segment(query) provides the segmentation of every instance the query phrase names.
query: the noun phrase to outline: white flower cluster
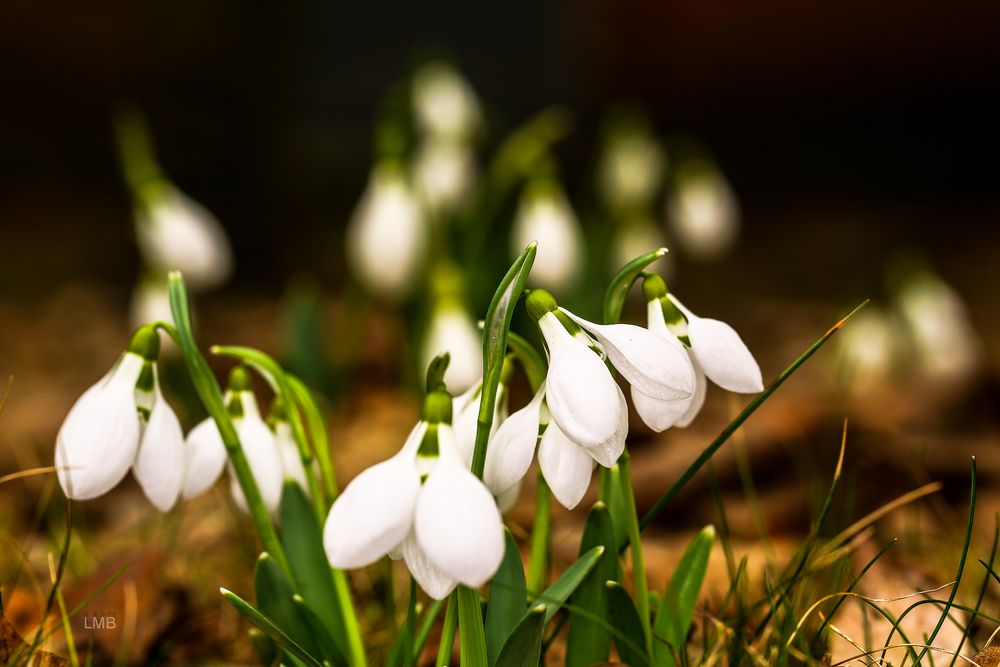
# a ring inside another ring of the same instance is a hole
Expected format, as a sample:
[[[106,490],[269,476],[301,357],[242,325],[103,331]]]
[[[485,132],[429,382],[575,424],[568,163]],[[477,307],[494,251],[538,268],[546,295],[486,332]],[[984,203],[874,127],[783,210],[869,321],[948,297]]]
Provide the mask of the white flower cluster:
[[[762,391],[761,371],[744,343],[728,324],[694,315],[671,294],[658,276],[648,275],[644,282],[649,318],[648,328],[627,324],[599,325],[560,308],[550,293],[537,289],[527,297],[527,308],[543,335],[549,361],[548,375],[528,405],[507,416],[506,366],[502,373],[487,450],[482,482],[470,473],[482,393],[482,381],[452,400],[442,389],[429,394],[425,415],[397,455],[361,473],[335,502],[325,525],[325,547],[333,567],[350,568],[368,565],[385,555],[403,558],[421,587],[436,600],[445,597],[458,582],[475,588],[493,576],[504,554],[499,510],[514,502],[537,449],[540,468],[556,499],[567,508],[575,507],[587,491],[595,465],[613,467],[624,450],[628,429],[628,407],[608,362],[629,382],[636,410],[654,431],[688,424],[702,407],[708,379],[728,390],[747,393]]]
[[[130,470],[147,497],[162,512],[170,511],[180,498],[190,499],[208,490],[219,479],[227,463],[227,453],[215,422],[210,417],[191,430],[186,440],[175,412],[161,394],[157,365],[160,338],[152,326],[140,327],[127,350],[108,374],[80,396],[66,417],[57,436],[55,457],[58,479],[68,499],[89,500],[105,494],[117,486]],[[235,371],[227,399],[244,452],[265,503],[272,512],[277,512],[283,480],[288,477],[306,487],[305,472],[288,424],[278,419],[273,432],[261,417],[245,369]],[[242,493],[233,477],[232,486],[235,502],[246,508]]]

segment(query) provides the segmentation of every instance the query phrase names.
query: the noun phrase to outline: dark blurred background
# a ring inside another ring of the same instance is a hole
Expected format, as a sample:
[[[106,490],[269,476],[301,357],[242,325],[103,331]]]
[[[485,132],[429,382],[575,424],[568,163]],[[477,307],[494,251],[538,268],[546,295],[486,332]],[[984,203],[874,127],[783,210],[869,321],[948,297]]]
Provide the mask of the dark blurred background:
[[[489,145],[543,106],[562,102],[574,111],[575,131],[558,149],[570,190],[592,158],[599,121],[609,105],[626,98],[647,105],[659,133],[694,132],[704,139],[742,201],[745,228],[740,250],[725,266],[743,276],[753,266],[758,289],[831,294],[848,301],[880,288],[882,260],[901,250],[919,249],[963,292],[995,280],[1000,199],[996,186],[1000,5],[992,3],[756,1],[747,3],[614,1],[473,3],[189,2],[42,2],[7,0],[0,9],[0,234],[4,249],[0,278],[6,298],[30,298],[81,276],[119,285],[123,304],[137,268],[128,200],[117,161],[109,114],[117,100],[134,98],[148,115],[163,166],[178,185],[218,215],[236,245],[237,273],[229,288],[281,289],[290,274],[311,272],[333,288],[342,276],[342,228],[368,177],[374,112],[391,84],[410,72],[417,57],[443,51],[459,65],[483,99],[490,125]],[[691,267],[691,282],[711,277],[718,267]]]

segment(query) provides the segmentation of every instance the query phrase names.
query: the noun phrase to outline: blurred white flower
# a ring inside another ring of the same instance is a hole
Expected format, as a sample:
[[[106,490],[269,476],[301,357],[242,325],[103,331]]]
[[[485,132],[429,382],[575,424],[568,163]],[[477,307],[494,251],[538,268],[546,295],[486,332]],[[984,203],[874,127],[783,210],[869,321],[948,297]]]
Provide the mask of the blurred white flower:
[[[232,251],[222,226],[211,212],[166,181],[157,181],[143,189],[135,212],[137,240],[144,260],[156,273],[164,275],[173,270],[181,270],[190,288],[203,289],[219,285],[228,278],[232,270]]]
[[[279,456],[281,460],[281,466],[284,479],[295,481],[308,495],[309,489],[307,474],[301,456],[290,425],[287,421],[281,419],[276,422],[274,427],[275,441]]]
[[[852,318],[849,326],[845,326],[838,335],[838,366],[846,371],[852,381],[866,387],[878,385],[888,377],[892,370],[894,352],[892,323],[883,311],[876,306],[870,304]]]
[[[504,541],[500,513],[491,493],[462,463],[452,428],[445,417],[442,421],[420,421],[399,452],[390,459],[368,469],[355,478],[333,504],[324,526],[324,546],[331,565],[340,568],[363,567],[387,555],[402,557],[419,585],[434,599],[443,599],[460,583],[472,587],[481,586],[495,574],[503,557]],[[428,399],[446,400],[450,412],[451,398],[442,392],[434,392]],[[428,442],[434,443],[428,451],[422,451]]]
[[[284,466],[274,435],[260,414],[253,391],[240,391],[236,398],[240,403],[241,412],[233,419],[243,452],[265,505],[272,514],[276,514],[279,507],[284,477]],[[245,497],[235,474],[230,471],[230,486],[232,495],[237,506],[245,512],[249,511]]]
[[[669,202],[669,217],[675,237],[687,253],[696,259],[709,260],[722,256],[732,248],[736,241],[739,231],[740,215],[736,197],[725,177],[712,164],[702,161],[693,161],[680,166],[677,171],[675,192]]]
[[[963,381],[974,373],[979,360],[981,342],[970,321],[965,303],[957,292],[941,279],[929,271],[922,271],[909,279],[898,295],[896,304],[909,336],[921,372],[929,378],[941,381]]]
[[[653,248],[658,248],[666,246],[666,239],[663,229],[654,221],[647,217],[639,217],[624,221],[615,227],[610,256],[610,270],[615,274],[629,262]],[[671,257],[668,252],[647,266],[647,270],[669,275],[672,268]]]
[[[447,214],[453,212],[462,206],[468,198],[476,177],[476,166],[473,154],[467,147],[458,142],[432,139],[424,142],[414,159],[412,170],[412,179],[415,191],[429,211],[435,215]]]
[[[129,318],[134,328],[159,321],[172,322],[172,315],[170,307],[166,280],[141,279],[134,288],[132,293],[129,310]]]
[[[393,164],[381,164],[374,168],[367,187],[347,226],[348,259],[353,272],[362,284],[380,296],[388,298],[400,298],[409,292],[425,258],[428,228],[419,205],[399,168]]]
[[[570,204],[561,188],[555,181],[539,180],[528,185],[522,193],[514,220],[511,241],[511,252],[513,257],[519,255],[528,244],[535,241],[539,244],[531,275],[533,282],[547,289],[567,288],[577,280],[582,268],[584,242],[581,228]]]
[[[481,333],[474,320],[456,299],[444,297],[434,308],[424,341],[421,362],[422,367],[426,368],[435,357],[446,352],[451,356],[444,380],[449,390],[453,392],[463,392],[473,386],[482,376],[483,371],[482,364],[483,351]]]
[[[455,68],[442,62],[433,62],[420,67],[414,76],[412,93],[413,107],[417,125],[428,135],[451,138],[467,138],[475,132],[482,122],[479,101],[471,87]]]
[[[599,165],[599,186],[603,199],[614,207],[622,209],[642,207],[646,207],[656,195],[662,181],[664,169],[664,155],[661,148],[647,131],[635,129],[614,133],[609,139]]]

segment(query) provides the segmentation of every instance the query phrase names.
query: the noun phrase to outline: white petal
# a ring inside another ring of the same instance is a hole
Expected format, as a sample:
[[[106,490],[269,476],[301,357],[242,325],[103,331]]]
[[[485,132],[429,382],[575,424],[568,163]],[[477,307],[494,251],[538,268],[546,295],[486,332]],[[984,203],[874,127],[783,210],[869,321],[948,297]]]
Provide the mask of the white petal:
[[[575,282],[580,274],[584,243],[579,223],[565,194],[554,183],[544,182],[535,187],[526,188],[520,200],[511,231],[511,251],[513,256],[520,254],[527,245],[533,241],[538,243],[536,260],[532,268],[532,281],[539,286],[555,290],[565,288]]]
[[[484,482],[489,490],[496,496],[500,496],[520,482],[530,466],[538,439],[541,405],[545,390],[544,382],[530,403],[510,416],[500,425],[491,441],[487,450],[484,472]]]
[[[697,415],[704,403],[707,387],[707,381],[697,362],[689,351],[696,378],[696,386],[695,391],[689,398],[663,401],[649,397],[639,392],[633,386],[632,391],[633,403],[640,417],[646,425],[656,432],[661,432],[671,427],[687,427]]]
[[[405,560],[407,567],[421,588],[432,598],[436,600],[441,600],[447,597],[457,585],[457,581],[449,577],[439,569],[433,563],[420,547],[415,536],[415,532],[411,530],[401,548],[402,555]]]
[[[504,543],[501,517],[493,497],[479,479],[452,458],[442,455],[439,464],[426,480],[418,498],[414,524],[419,546],[435,566],[445,574],[470,587],[482,586],[495,574],[503,557]]]
[[[552,313],[547,313],[538,322],[549,351],[550,365],[546,380],[546,400],[553,419],[572,440],[585,446],[595,446],[611,438],[619,427],[621,417],[617,385],[601,358],[584,343],[570,335]]]
[[[619,398],[621,416],[619,427],[611,438],[594,447],[585,448],[587,452],[596,462],[605,467],[613,467],[623,452],[628,432],[628,410],[626,400],[619,387]]]
[[[557,500],[568,509],[574,508],[584,496],[590,483],[593,467],[593,460],[587,450],[570,440],[559,428],[556,422],[552,421],[545,430],[539,446],[538,458],[542,473]]]
[[[281,421],[276,424],[275,435],[275,441],[282,464],[283,478],[291,479],[298,483],[302,489],[308,493],[309,488],[307,476],[301,457],[290,426],[287,422]]]
[[[185,463],[185,449],[183,431],[176,415],[163,396],[154,370],[154,404],[140,441],[138,452],[133,467],[133,474],[149,500],[162,512],[169,511],[179,498],[183,482]]]
[[[697,385],[694,395],[689,399],[685,399],[688,403],[688,408],[682,416],[678,419],[674,425],[681,428],[686,427],[695,419],[704,404],[707,392],[707,379],[699,364],[692,354],[692,361],[696,375]]]
[[[332,566],[340,568],[359,568],[374,562],[400,545],[409,533],[413,524],[414,510],[420,490],[420,477],[413,458],[426,431],[426,423],[420,422],[412,431],[405,445],[397,455],[364,471],[351,482],[333,504],[325,522],[324,533],[324,545],[327,557]]]
[[[86,500],[102,495],[116,486],[127,473],[135,459],[140,435],[140,423],[134,396],[135,386],[144,362],[141,357],[132,353],[125,353],[110,374],[86,391],[77,401],[67,416],[57,436],[55,462],[60,483],[67,497],[78,500]]]
[[[215,421],[210,416],[194,427],[188,434],[185,445],[185,471],[183,479],[182,498],[189,499],[198,496],[209,489],[218,479],[224,470],[227,459],[227,453]]]
[[[235,425],[243,451],[266,507],[273,513],[277,512],[279,506],[283,482],[282,461],[276,445],[274,435],[260,416],[255,400],[251,392],[240,392],[244,415]],[[234,499],[241,508],[246,509],[246,500],[234,474],[230,483]]]
[[[450,362],[446,371],[444,381],[451,392],[464,391],[482,379],[483,371],[482,367],[483,351],[481,333],[475,321],[460,304],[447,302],[434,310],[424,343],[422,354],[422,365],[425,369],[436,356],[446,352],[450,354]]]
[[[694,355],[707,377],[722,388],[739,393],[757,393],[763,390],[762,374],[757,363],[745,344],[735,330],[727,324],[719,320],[698,317],[682,306],[680,302],[671,295],[671,299],[686,316],[688,320],[688,334]]]
[[[460,395],[453,398],[453,429],[458,450],[466,467],[470,467],[473,456],[476,432],[478,424],[478,414],[481,395],[481,381]]]
[[[630,324],[599,325],[588,321],[562,309],[565,314],[590,333],[602,344],[611,362],[629,383],[648,396],[665,400],[690,396],[695,388],[694,374],[682,344],[675,338],[663,337],[648,329]]]

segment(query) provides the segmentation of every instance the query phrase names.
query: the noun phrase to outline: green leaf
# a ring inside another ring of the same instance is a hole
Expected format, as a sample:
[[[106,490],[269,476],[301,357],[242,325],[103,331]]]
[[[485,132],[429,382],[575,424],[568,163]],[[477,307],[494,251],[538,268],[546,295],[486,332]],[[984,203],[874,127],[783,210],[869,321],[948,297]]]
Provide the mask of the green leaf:
[[[261,612],[305,650],[315,656],[321,656],[320,644],[315,636],[310,632],[298,606],[293,599],[294,592],[290,582],[271,556],[265,552],[260,555],[254,570],[254,582],[257,599],[257,605]]]
[[[259,610],[232,592],[224,588],[220,588],[220,592],[227,601],[243,616],[273,640],[279,646],[292,655],[298,658],[310,667],[324,667],[322,662],[308,652],[296,642]]]
[[[675,664],[674,655],[682,652],[693,617],[693,613],[705,575],[715,536],[715,528],[707,525],[694,537],[686,549],[674,573],[664,594],[654,625],[653,657],[657,667],[671,666]]]
[[[282,542],[288,556],[292,575],[303,598],[319,619],[342,655],[347,653],[347,641],[330,567],[323,548],[322,533],[312,508],[301,487],[295,481],[285,480],[279,510]]]
[[[454,594],[457,596],[460,639],[460,664],[464,667],[485,667],[489,665],[486,649],[485,636],[479,594],[477,590],[460,585]]]
[[[547,609],[545,605],[540,604],[531,608],[514,628],[507,640],[504,644],[495,663],[495,667],[537,667],[540,659],[542,632],[546,621]]]
[[[444,384],[444,379],[450,360],[450,355],[447,351],[434,357],[428,366],[426,373],[425,389],[426,393],[430,393]]]
[[[573,564],[564,571],[562,575],[539,595],[534,600],[544,605],[546,609],[546,623],[554,616],[581,584],[598,563],[605,552],[605,546],[595,546],[576,560]]]
[[[267,635],[257,628],[252,628],[249,632],[250,642],[261,661],[263,665],[270,666],[275,664],[278,657],[278,648],[274,641]]]
[[[603,307],[603,316],[605,324],[617,323],[620,319],[622,310],[629,291],[642,272],[647,266],[667,253],[666,248],[661,248],[640,256],[627,263],[612,280],[606,292]]]
[[[623,663],[636,667],[643,665],[650,665],[651,661],[645,647],[645,633],[636,606],[627,590],[618,583],[609,580],[606,584],[609,595],[609,604],[611,625],[616,629],[615,641],[620,659]]]
[[[610,652],[611,638],[607,624],[597,621],[607,621],[609,614],[609,596],[605,582],[618,579],[618,565],[614,529],[610,515],[604,503],[598,502],[593,507],[588,517],[581,541],[580,555],[600,545],[604,550],[592,571],[586,576],[573,595],[570,613],[570,626],[567,643],[566,666],[571,667],[583,667],[606,661]]]
[[[515,304],[522,294],[537,251],[537,245],[533,241],[516,259],[499,285],[488,309],[484,323],[483,341],[484,363],[483,391],[479,411],[475,445],[471,469],[477,477],[482,478],[485,463],[487,442],[494,415],[496,396],[507,346],[508,333]]]
[[[325,661],[337,667],[346,667],[348,663],[344,656],[344,652],[336,643],[327,628],[301,595],[293,594],[293,602],[305,622],[305,627],[314,638]]]
[[[524,570],[520,552],[516,541],[509,530],[505,530],[505,540],[506,544],[504,557],[499,569],[491,582],[487,607],[485,626],[487,653],[490,664],[495,664],[498,656],[508,637],[524,616],[527,605],[527,594]]]

